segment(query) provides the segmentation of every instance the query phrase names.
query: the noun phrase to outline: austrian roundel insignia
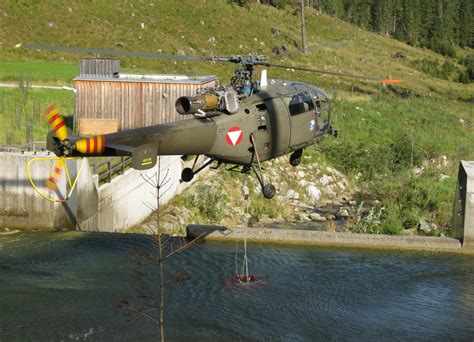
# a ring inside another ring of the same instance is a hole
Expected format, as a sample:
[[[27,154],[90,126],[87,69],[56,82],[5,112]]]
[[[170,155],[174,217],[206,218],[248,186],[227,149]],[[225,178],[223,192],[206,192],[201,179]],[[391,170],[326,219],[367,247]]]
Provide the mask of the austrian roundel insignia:
[[[234,146],[238,145],[242,140],[243,136],[243,133],[239,126],[234,126],[229,129],[226,134],[226,141],[229,145]]]

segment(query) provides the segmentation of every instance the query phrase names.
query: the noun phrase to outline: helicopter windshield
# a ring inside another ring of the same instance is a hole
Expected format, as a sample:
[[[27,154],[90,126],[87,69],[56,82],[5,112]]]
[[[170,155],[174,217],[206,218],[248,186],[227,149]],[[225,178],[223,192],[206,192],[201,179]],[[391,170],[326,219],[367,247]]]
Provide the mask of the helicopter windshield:
[[[298,90],[308,89],[313,95],[316,98],[318,98],[322,100],[326,100],[326,102],[328,102],[327,100],[328,96],[320,89],[317,87],[310,84],[302,83],[298,82],[294,82],[292,85]]]
[[[314,106],[315,111],[317,116],[317,124],[319,129],[322,130],[329,127],[330,115],[330,105],[328,97],[322,90],[317,87],[312,85],[299,82],[295,82],[291,85],[298,90],[305,90],[310,93],[313,98]]]
[[[290,97],[286,99],[290,113],[292,116],[300,114],[314,110],[314,104],[309,93],[305,92],[300,92],[302,93],[295,94]]]

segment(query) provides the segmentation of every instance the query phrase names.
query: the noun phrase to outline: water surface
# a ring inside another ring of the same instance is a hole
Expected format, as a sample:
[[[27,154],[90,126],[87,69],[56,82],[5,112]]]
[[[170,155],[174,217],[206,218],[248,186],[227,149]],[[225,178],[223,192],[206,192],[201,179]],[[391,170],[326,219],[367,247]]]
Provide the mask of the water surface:
[[[474,337],[474,258],[460,255],[400,252],[388,252],[327,248],[299,248],[249,244],[250,272],[264,279],[260,283],[243,286],[228,286],[225,281],[235,274],[235,244],[199,243],[191,249],[172,257],[165,263],[166,283],[165,321],[166,337],[175,340],[281,340],[288,341],[311,340],[406,340],[410,339],[437,340],[445,339],[473,341]],[[142,316],[124,314],[113,307],[127,297],[133,302],[146,301],[151,309],[158,307],[152,303],[159,294],[157,265],[138,265],[144,259],[134,257],[134,251],[154,251],[147,237],[135,235],[68,233],[31,233],[0,237],[0,340],[88,340],[152,340],[158,337],[158,327]],[[136,295],[146,289],[155,297],[142,299]]]

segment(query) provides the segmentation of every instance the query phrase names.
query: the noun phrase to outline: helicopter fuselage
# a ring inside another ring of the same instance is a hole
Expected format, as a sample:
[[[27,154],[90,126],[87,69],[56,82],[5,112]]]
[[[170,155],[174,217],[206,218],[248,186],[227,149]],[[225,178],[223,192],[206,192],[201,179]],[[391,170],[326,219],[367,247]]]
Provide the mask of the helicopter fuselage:
[[[93,141],[88,145],[89,149],[80,151],[77,149],[72,151],[72,155],[81,156],[110,156],[133,155],[135,149],[141,146],[148,146],[159,155],[205,155],[220,162],[241,165],[248,165],[255,161],[257,155],[261,162],[307,147],[330,130],[330,109],[328,97],[318,88],[305,83],[279,80],[272,80],[269,84],[241,100],[237,111],[232,114],[221,111],[207,112],[205,117],[197,116],[181,121],[113,133],[101,136],[105,145],[100,151],[93,149]]]

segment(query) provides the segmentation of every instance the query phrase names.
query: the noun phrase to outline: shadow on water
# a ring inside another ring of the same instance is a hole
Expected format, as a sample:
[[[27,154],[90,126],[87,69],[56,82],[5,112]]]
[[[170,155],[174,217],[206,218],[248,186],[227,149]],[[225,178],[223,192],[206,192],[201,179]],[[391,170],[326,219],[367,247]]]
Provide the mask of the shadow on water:
[[[167,337],[176,340],[198,339],[209,340],[244,340],[384,339],[395,340],[412,338],[471,340],[474,336],[474,259],[466,256],[423,253],[366,251],[331,248],[266,246],[258,244],[249,244],[250,271],[263,279],[261,283],[248,286],[228,286],[225,281],[235,274],[235,244],[200,243],[170,259],[166,277],[171,278],[173,270],[186,268],[189,280],[178,282],[167,288],[167,303],[165,315]],[[121,299],[132,294],[139,282],[136,276],[136,261],[133,256],[134,249],[149,250],[154,247],[147,237],[138,234],[70,233],[35,233],[0,236],[0,339],[57,340],[151,339],[157,336],[157,327],[139,318],[122,315],[111,307]],[[151,290],[159,296],[158,267],[149,268]]]

